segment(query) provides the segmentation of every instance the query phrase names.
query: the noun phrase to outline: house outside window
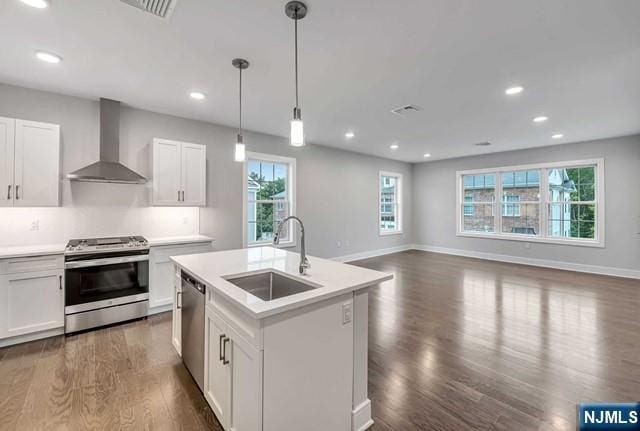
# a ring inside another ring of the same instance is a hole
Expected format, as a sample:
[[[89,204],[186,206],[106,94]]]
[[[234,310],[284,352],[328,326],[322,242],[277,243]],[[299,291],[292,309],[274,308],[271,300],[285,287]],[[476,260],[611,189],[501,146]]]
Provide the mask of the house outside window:
[[[273,240],[278,225],[284,218],[295,213],[295,159],[291,158],[255,153],[247,153],[247,160],[244,165],[244,201],[245,205],[244,224],[244,241],[246,246],[256,246],[270,244]],[[280,243],[285,246],[293,243],[294,239],[289,226],[284,226]]]
[[[379,235],[397,234],[402,233],[402,174],[380,171],[379,176]]]
[[[584,160],[458,172],[458,210],[457,235],[462,236],[471,236],[604,247],[604,161],[600,159]],[[495,205],[494,196],[500,196],[500,217],[492,217]]]

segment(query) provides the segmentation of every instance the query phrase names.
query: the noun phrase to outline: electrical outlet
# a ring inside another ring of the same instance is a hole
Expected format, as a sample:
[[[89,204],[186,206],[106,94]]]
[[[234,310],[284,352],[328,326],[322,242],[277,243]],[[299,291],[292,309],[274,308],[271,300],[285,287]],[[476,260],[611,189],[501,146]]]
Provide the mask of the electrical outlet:
[[[31,226],[30,230],[33,231],[38,231],[39,229],[39,220],[33,220],[31,224]]]
[[[188,219],[189,221],[188,217],[183,217],[182,220],[182,224],[184,225],[188,224]]]
[[[524,244],[524,248],[526,249],[530,249],[531,247],[531,243],[529,242],[525,242]]]
[[[352,318],[352,304],[353,303],[349,302],[348,303],[344,303],[342,306],[342,321],[343,325],[345,325],[351,322]]]
[[[336,243],[337,248],[341,248],[342,246],[342,244],[340,240],[339,239]]]
[[[344,245],[345,243],[345,247],[349,247],[350,246],[350,242],[349,240],[345,240]]]

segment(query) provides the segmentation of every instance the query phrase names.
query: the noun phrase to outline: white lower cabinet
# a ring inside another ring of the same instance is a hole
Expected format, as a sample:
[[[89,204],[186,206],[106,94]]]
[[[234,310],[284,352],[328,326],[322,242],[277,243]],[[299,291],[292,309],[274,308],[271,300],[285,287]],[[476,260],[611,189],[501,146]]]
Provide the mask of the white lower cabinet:
[[[7,273],[0,275],[0,339],[22,336],[64,327],[64,270],[59,268],[44,270]],[[36,268],[44,261],[42,258],[24,259],[2,262],[0,267],[9,268],[13,267]]]
[[[162,311],[169,311],[168,306],[174,303],[174,297],[176,296],[174,276],[175,272],[174,265],[169,258],[172,256],[201,253],[212,251],[212,246],[211,242],[185,244],[173,246],[151,246],[150,252],[149,308],[153,312],[154,308],[165,307]]]
[[[210,306],[207,306],[205,336],[207,340],[205,354],[205,397],[225,430],[242,431],[257,431],[262,429],[262,352],[249,343]]]

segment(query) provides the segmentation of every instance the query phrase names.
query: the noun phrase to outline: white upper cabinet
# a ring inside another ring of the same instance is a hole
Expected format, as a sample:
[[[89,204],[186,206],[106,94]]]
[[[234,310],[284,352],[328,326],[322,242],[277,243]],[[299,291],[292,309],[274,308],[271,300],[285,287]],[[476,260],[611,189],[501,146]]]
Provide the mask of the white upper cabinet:
[[[15,183],[14,206],[30,207],[35,206],[59,206],[60,175],[60,134],[58,125],[49,124],[30,121],[16,120],[15,133]]]
[[[152,201],[153,205],[176,206],[202,206],[206,204],[206,147],[202,145],[156,138],[153,142],[153,184]]]
[[[14,147],[15,125],[15,120],[8,118],[0,117],[0,206],[13,206],[14,158]]]
[[[0,185],[0,206],[17,206],[24,207],[47,206],[58,206],[60,193],[60,130],[58,125],[29,121],[0,118]]]
[[[206,198],[205,194],[206,188],[206,151],[205,146],[201,145],[187,143],[183,143],[181,154],[181,182],[183,187],[182,202],[185,205],[194,206],[205,205]]]

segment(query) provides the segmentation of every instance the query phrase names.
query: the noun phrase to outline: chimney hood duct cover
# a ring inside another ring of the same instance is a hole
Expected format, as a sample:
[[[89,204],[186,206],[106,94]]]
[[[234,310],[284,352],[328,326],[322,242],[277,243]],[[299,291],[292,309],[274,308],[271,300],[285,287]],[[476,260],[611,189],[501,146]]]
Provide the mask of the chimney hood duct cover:
[[[148,180],[119,162],[119,156],[120,110],[120,102],[101,98],[100,101],[100,157],[98,161],[85,167],[72,172],[67,175],[68,180],[76,181],[111,183],[132,184],[144,184]]]

